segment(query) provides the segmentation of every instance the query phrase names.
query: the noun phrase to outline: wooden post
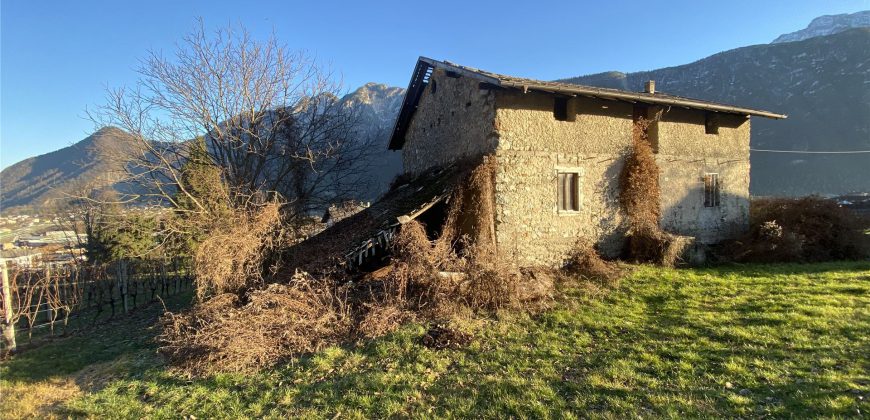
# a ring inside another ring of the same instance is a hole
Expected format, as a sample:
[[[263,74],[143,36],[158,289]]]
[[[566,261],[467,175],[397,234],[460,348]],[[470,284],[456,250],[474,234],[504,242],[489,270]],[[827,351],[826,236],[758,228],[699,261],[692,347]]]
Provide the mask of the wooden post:
[[[45,312],[47,317],[46,321],[50,324],[50,332],[53,337],[54,333],[54,324],[55,310],[51,301],[51,290],[52,272],[51,265],[48,261],[45,264],[45,281],[43,285],[43,295],[46,296],[46,305],[47,307]],[[38,306],[36,309],[39,310]]]
[[[16,339],[13,310],[12,305],[12,289],[10,283],[6,262],[4,260],[0,269],[2,272],[2,282],[3,302],[5,310],[3,328],[3,336],[6,343],[7,349],[8,352],[13,353],[16,351]]]
[[[166,296],[167,294],[167,276],[166,259],[164,258],[161,263],[160,266],[161,291],[161,295]]]
[[[127,283],[126,262],[124,259],[120,259],[117,264],[117,279],[119,286],[119,292],[123,303],[124,313],[126,313],[129,311],[127,291],[128,284]]]

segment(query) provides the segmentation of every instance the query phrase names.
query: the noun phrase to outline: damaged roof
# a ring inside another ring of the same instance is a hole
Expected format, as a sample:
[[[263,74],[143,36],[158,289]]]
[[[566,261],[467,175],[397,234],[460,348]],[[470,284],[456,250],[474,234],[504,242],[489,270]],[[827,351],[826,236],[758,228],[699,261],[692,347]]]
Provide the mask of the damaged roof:
[[[290,248],[287,252],[288,266],[310,272],[318,272],[337,266],[353,267],[361,265],[368,260],[374,257],[380,258],[389,247],[399,227],[421,215],[441,201],[448,200],[451,194],[462,178],[468,174],[473,166],[467,162],[458,162],[446,167],[434,168],[426,171],[407,182],[397,184],[381,198],[370,206],[344,219],[306,240]]]
[[[407,130],[423,91],[427,85],[433,69],[438,68],[476,79],[492,88],[512,89],[519,90],[525,93],[530,91],[569,96],[579,96],[623,101],[633,103],[678,107],[750,116],[757,116],[776,119],[786,119],[786,115],[771,112],[664,94],[658,92],[654,93],[638,92],[565,83],[543,81],[504,75],[464,66],[446,61],[440,61],[420,56],[417,62],[389,143],[389,149],[398,150],[403,147]]]

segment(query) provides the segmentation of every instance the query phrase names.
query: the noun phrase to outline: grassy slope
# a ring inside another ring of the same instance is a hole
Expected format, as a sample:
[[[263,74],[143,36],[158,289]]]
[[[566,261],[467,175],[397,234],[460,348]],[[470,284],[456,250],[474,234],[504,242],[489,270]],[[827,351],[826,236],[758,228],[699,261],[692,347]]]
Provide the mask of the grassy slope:
[[[867,416],[870,406],[870,263],[757,266],[695,270],[638,269],[616,292],[597,300],[581,290],[570,292],[572,298],[541,315],[532,317],[513,315],[468,324],[477,333],[474,343],[466,349],[433,351],[418,344],[424,328],[413,324],[389,336],[358,347],[332,348],[286,366],[254,376],[226,375],[191,381],[164,369],[146,335],[126,329],[110,335],[60,341],[19,356],[1,367],[4,405],[31,389],[58,386],[58,396],[72,380],[72,391],[51,408],[65,415],[174,417],[191,414],[201,417],[285,416],[331,417],[337,414],[352,417],[415,416],[624,417],[631,415],[676,417],[791,416]]]

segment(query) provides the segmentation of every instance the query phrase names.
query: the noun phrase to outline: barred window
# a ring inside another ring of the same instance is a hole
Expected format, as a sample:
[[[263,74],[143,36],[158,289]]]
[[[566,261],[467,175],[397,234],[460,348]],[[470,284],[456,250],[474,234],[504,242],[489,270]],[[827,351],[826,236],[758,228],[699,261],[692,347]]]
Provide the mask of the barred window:
[[[580,176],[578,172],[558,172],[557,177],[557,207],[560,212],[576,212],[580,210],[580,185],[579,187]]]
[[[718,207],[720,204],[720,191],[719,178],[717,173],[709,173],[704,175],[704,207]]]

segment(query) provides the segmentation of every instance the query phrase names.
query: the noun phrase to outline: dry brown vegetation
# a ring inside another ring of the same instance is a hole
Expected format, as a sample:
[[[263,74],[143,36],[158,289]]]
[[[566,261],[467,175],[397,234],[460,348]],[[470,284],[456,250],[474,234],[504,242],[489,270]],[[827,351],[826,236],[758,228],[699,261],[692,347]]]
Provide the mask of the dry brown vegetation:
[[[439,236],[431,241],[423,224],[414,220],[403,224],[393,244],[392,260],[388,266],[368,275],[351,277],[334,272],[318,278],[298,271],[287,284],[272,284],[263,288],[263,263],[274,249],[266,239],[278,223],[274,208],[266,207],[261,214],[200,248],[197,258],[198,276],[208,279],[203,283],[202,301],[188,312],[165,315],[161,350],[174,364],[190,374],[199,375],[223,371],[247,372],[273,365],[287,358],[314,351],[328,345],[384,335],[411,320],[442,322],[467,311],[490,312],[505,308],[539,308],[552,298],[554,277],[542,272],[523,272],[497,256],[494,245],[494,199],[492,187],[495,170],[494,161],[484,161],[452,195]],[[451,333],[435,339],[435,347],[444,339],[453,344],[468,341],[466,336],[445,339]],[[484,228],[471,230],[470,225]]]
[[[262,285],[264,273],[278,268],[273,261],[268,261],[284,243],[280,204],[273,202],[264,205],[251,212],[237,211],[225,228],[207,237],[198,247],[194,259],[194,265],[197,281],[197,293],[200,300],[212,295],[227,293],[239,293],[252,287]]]
[[[660,216],[660,191],[659,180],[660,170],[656,162],[654,152],[648,136],[649,126],[656,120],[640,117],[634,122],[632,147],[627,157],[620,176],[620,203],[627,216],[628,224],[626,247],[626,254],[629,259],[639,262],[649,262],[670,267],[676,264],[687,242],[686,239],[663,231],[659,226]]]
[[[215,296],[197,305],[190,311],[179,314],[167,314],[163,319],[163,329],[161,351],[190,374],[206,374],[220,371],[243,372],[270,366],[287,357],[315,351],[343,340],[351,330],[351,319],[347,305],[347,297],[341,288],[322,280],[314,279],[304,273],[298,273],[288,285],[272,284],[263,289],[254,289],[241,298],[235,294],[227,293]]]
[[[616,285],[623,272],[623,271],[616,262],[603,260],[589,241],[583,240],[579,240],[570,256],[566,268],[566,272],[579,276],[584,279],[597,281],[605,285]]]
[[[870,257],[870,235],[865,233],[870,226],[870,220],[846,208],[839,206],[836,202],[818,197],[804,197],[802,198],[778,198],[758,199],[752,200],[750,215],[750,232],[742,238],[724,244],[722,248],[724,258],[744,262],[812,262],[836,260],[856,260]]]

